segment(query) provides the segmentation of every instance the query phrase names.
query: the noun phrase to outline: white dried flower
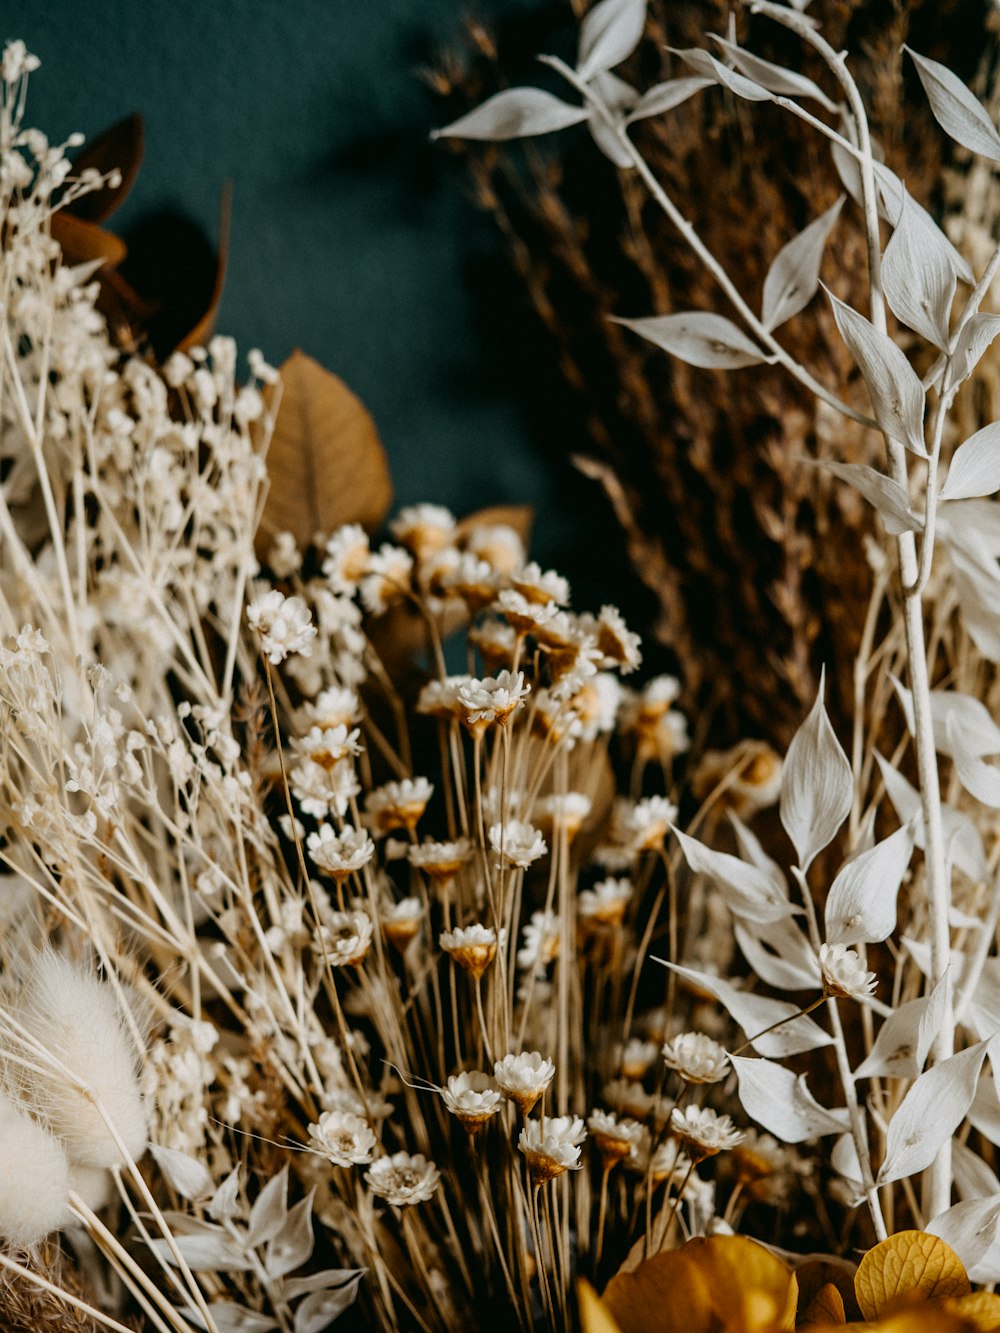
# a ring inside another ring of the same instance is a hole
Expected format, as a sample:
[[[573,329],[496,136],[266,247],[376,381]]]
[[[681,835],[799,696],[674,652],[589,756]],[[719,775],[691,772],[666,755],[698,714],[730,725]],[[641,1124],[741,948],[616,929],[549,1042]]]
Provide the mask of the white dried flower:
[[[501,856],[502,862],[522,868],[526,868],[547,852],[547,845],[540,831],[529,823],[519,820],[509,820],[504,823],[495,823],[490,825],[488,835],[492,848]]]
[[[476,979],[481,977],[497,953],[497,934],[494,928],[477,923],[469,926],[444,932],[439,937],[440,947],[467,972]],[[506,939],[506,929],[501,927],[501,943]]]
[[[633,893],[633,886],[630,880],[623,878],[607,878],[594,884],[593,888],[581,891],[578,897],[578,913],[581,919],[607,925],[618,925],[622,922],[627,905]]]
[[[410,591],[413,568],[413,558],[403,548],[384,543],[379,551],[370,555],[368,566],[370,572],[363,579],[360,586],[361,599],[365,609],[374,615],[380,615],[392,605],[407,595]]]
[[[474,524],[466,539],[465,546],[468,551],[487,563],[500,574],[510,576],[523,564],[525,556],[524,546],[521,537],[515,529],[506,524]]]
[[[398,1207],[412,1205],[429,1200],[437,1189],[440,1177],[437,1167],[420,1154],[414,1155],[402,1151],[383,1157],[374,1162],[367,1172],[365,1178],[372,1193],[384,1198],[389,1204]]]
[[[18,1007],[18,1019],[31,1036],[79,1081],[74,1084],[63,1070],[49,1067],[41,1054],[31,1056],[38,1065],[24,1091],[32,1110],[65,1144],[68,1156],[75,1163],[108,1167],[122,1164],[122,1152],[95,1103],[99,1102],[132,1160],[140,1159],[146,1150],[148,1125],[137,1076],[138,1054],[125,1025],[114,990],[91,974],[51,951],[41,956]]]
[[[545,1117],[538,1120],[526,1120],[518,1139],[518,1147],[526,1159],[533,1185],[541,1185],[567,1171],[581,1167],[581,1146],[586,1136],[586,1129],[581,1118],[574,1116]]]
[[[70,1221],[67,1205],[70,1186],[68,1161],[63,1144],[27,1114],[10,1097],[0,1094],[0,1236],[12,1246],[30,1248]]]
[[[278,579],[286,579],[298,572],[302,564],[302,556],[293,533],[286,531],[277,532],[267,555],[267,564]]]
[[[449,676],[442,680],[436,680],[429,682],[422,688],[416,704],[416,712],[444,718],[458,717],[463,713],[463,707],[459,699],[459,690],[473,678],[466,674]]]
[[[663,1044],[662,1055],[667,1067],[677,1072],[686,1081],[693,1084],[711,1084],[719,1081],[726,1076],[729,1067],[728,1056],[724,1048],[710,1037],[701,1032],[686,1032]]]
[[[446,1089],[442,1089],[442,1099],[449,1112],[455,1115],[470,1134],[477,1134],[502,1105],[503,1096],[493,1078],[481,1071],[465,1071],[448,1078]]]
[[[587,1125],[593,1143],[600,1153],[605,1167],[609,1168],[636,1152],[642,1141],[644,1128],[638,1121],[627,1118],[620,1119],[616,1114],[595,1109],[588,1118]]]
[[[360,1116],[349,1111],[327,1110],[320,1115],[318,1123],[309,1125],[309,1146],[315,1153],[327,1157],[333,1164],[345,1167],[371,1163],[377,1144],[377,1140],[367,1121]]]
[[[423,905],[419,897],[410,896],[382,908],[380,917],[383,934],[392,944],[402,952],[406,949],[419,932],[423,916]]]
[[[247,607],[247,620],[251,630],[259,636],[261,650],[272,664],[280,664],[291,654],[312,655],[312,641],[318,632],[312,623],[309,608],[301,597],[287,597],[273,589]]]
[[[659,1053],[657,1043],[632,1036],[621,1050],[617,1065],[624,1079],[638,1081],[645,1077]]]
[[[350,596],[355,592],[361,580],[368,570],[370,558],[370,547],[367,532],[358,524],[347,524],[336,530],[327,541],[325,549],[326,557],[322,566],[322,572],[327,578],[333,591],[339,594]]]
[[[543,572],[537,562],[532,562],[511,575],[511,587],[529,601],[539,605],[553,603],[559,606],[565,606],[570,600],[570,589],[568,581],[553,570]]]
[[[514,673],[508,670],[501,670],[497,676],[468,680],[458,689],[458,700],[464,710],[464,720],[469,727],[484,726],[494,722],[501,726],[506,725],[515,710],[521,707],[531,687],[525,684],[523,671]]]
[[[652,796],[633,802],[623,799],[616,801],[613,813],[613,824],[618,840],[635,852],[652,850],[661,846],[670,826],[677,817],[677,807],[663,796]]]
[[[372,923],[366,912],[356,910],[347,912],[331,912],[326,916],[320,931],[326,956],[332,966],[358,965],[363,961],[370,947],[373,931]]]
[[[671,1113],[670,1124],[671,1133],[679,1139],[692,1162],[696,1164],[708,1157],[735,1147],[745,1137],[741,1131],[736,1130],[729,1115],[719,1115],[711,1109],[690,1106],[682,1109],[675,1107]]]
[[[349,688],[336,686],[324,690],[310,703],[303,709],[308,727],[314,726],[324,730],[350,727],[360,717],[360,706],[357,693]]]
[[[533,816],[544,827],[548,826],[565,830],[566,837],[571,841],[581,829],[591,812],[592,802],[585,794],[578,792],[553,793],[535,801]]]
[[[866,970],[864,961],[856,951],[842,944],[824,944],[820,948],[820,963],[824,994],[830,997],[864,1000],[873,994],[877,985],[877,975]]]
[[[410,864],[420,869],[431,878],[440,881],[452,879],[471,855],[471,845],[466,838],[448,842],[439,842],[426,839],[423,843],[409,846],[408,853]]]
[[[523,926],[523,943],[517,954],[517,964],[522,970],[533,969],[541,974],[546,966],[558,956],[560,944],[559,917],[552,911],[537,911],[532,914],[530,921]]]
[[[332,813],[341,818],[346,814],[351,800],[360,793],[360,787],[352,758],[336,761],[331,768],[304,757],[296,763],[289,772],[289,779],[292,792],[303,813],[323,820]]]
[[[544,1058],[539,1051],[506,1055],[494,1064],[494,1076],[501,1091],[508,1100],[514,1101],[524,1115],[528,1115],[549,1085],[554,1075],[555,1067],[551,1059]]]
[[[639,635],[629,630],[618,608],[612,605],[604,605],[601,610],[593,629],[598,647],[604,656],[604,666],[617,665],[624,675],[638,668],[642,660]]]
[[[454,515],[446,508],[437,504],[421,503],[403,508],[389,525],[389,529],[395,539],[405,546],[420,560],[426,559],[452,542],[456,526]]]
[[[434,791],[433,785],[424,776],[389,782],[367,793],[365,799],[365,811],[371,817],[378,834],[402,828],[412,831],[420,820]]]
[[[371,861],[375,851],[375,845],[365,830],[357,829],[350,825],[344,825],[339,834],[328,824],[323,824],[318,831],[308,834],[307,845],[311,861],[338,881],[358,871]]]

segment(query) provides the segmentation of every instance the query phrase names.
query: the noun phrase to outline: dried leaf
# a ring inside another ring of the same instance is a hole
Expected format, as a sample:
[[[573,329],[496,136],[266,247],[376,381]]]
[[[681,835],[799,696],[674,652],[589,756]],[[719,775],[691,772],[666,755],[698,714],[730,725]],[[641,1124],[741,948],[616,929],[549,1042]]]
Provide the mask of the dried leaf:
[[[945,66],[918,54],[908,46],[904,46],[914,63],[935,118],[948,135],[963,146],[994,161],[1000,161],[1000,137],[989,113],[955,74]]]
[[[324,1333],[330,1326],[356,1299],[361,1279],[365,1270],[361,1270],[347,1284],[332,1291],[316,1291],[305,1298],[296,1309],[294,1319],[294,1333]]]
[[[773,101],[773,96],[768,90],[744,75],[729,68],[708,52],[699,48],[680,49],[669,47],[668,50],[677,55],[699,74],[725,87],[736,96],[752,101]]]
[[[841,1134],[850,1127],[845,1110],[829,1111],[818,1103],[806,1087],[805,1075],[798,1075],[781,1065],[766,1059],[754,1059],[732,1055],[730,1060],[737,1075],[740,1101],[747,1114],[765,1129],[785,1143],[798,1143],[829,1134]]]
[[[837,325],[865,380],[871,398],[874,415],[880,427],[889,438],[896,440],[922,458],[928,457],[923,432],[925,394],[920,381],[903,352],[894,341],[859,313],[829,294]]]
[[[738,70],[755,83],[777,95],[809,98],[817,101],[831,112],[837,111],[836,105],[822,91],[814,81],[801,74],[768,61],[713,33],[710,38],[724,50]]]
[[[1000,1220],[1000,1194],[994,1194],[990,1197],[965,1200],[941,1213],[928,1224],[927,1231],[944,1241],[954,1252],[970,1275],[986,1257],[995,1241]]]
[[[587,107],[571,105],[543,90],[531,87],[520,87],[506,90],[495,95],[471,112],[442,129],[433,132],[433,138],[450,137],[494,141],[539,135],[559,130],[587,120],[591,114]]]
[[[847,1322],[843,1298],[835,1285],[827,1282],[817,1293],[809,1304],[800,1320],[800,1327],[808,1327],[816,1325],[843,1325]]]
[[[821,983],[819,970],[815,955],[801,931],[790,919],[770,923],[756,935],[744,922],[737,920],[734,924],[734,933],[738,944],[754,974],[766,983],[779,989],[794,991],[818,989]]]
[[[880,1029],[871,1051],[856,1072],[856,1078],[883,1076],[902,1078],[915,1078],[922,1070],[931,1045],[942,1023],[950,982],[946,975],[939,981],[930,994],[905,1003],[888,1016]]]
[[[608,1309],[589,1282],[582,1278],[577,1281],[578,1310],[580,1321],[581,1333],[621,1333],[620,1328],[611,1315]]]
[[[980,1330],[984,1333],[995,1333],[1000,1326],[1000,1294],[986,1292],[972,1292],[960,1297],[948,1299],[942,1302],[942,1309],[945,1313],[957,1316],[966,1322],[966,1328]],[[994,1281],[995,1279],[980,1278],[979,1281]]]
[[[142,162],[144,151],[144,122],[141,114],[136,113],[122,119],[83,146],[73,163],[73,176],[80,176],[84,170],[95,170],[104,175],[116,170],[120,173],[122,183],[116,188],[104,188],[81,195],[68,206],[68,211],[78,218],[97,223],[103,221],[121,206],[130,192]]]
[[[886,1153],[877,1180],[879,1186],[913,1175],[929,1166],[944,1143],[951,1138],[965,1117],[974,1099],[979,1073],[989,1044],[983,1041],[935,1065],[917,1078],[890,1120],[886,1140]]]
[[[949,351],[949,324],[951,307],[956,288],[956,276],[941,232],[921,225],[919,217],[904,193],[901,214],[885,251],[882,268],[884,290],[890,308],[900,322],[926,338],[944,352]]]
[[[887,531],[894,536],[902,532],[920,530],[923,526],[923,518],[912,510],[907,492],[902,485],[867,465],[840,463],[829,460],[822,460],[815,465],[823,467],[857,490],[876,508]]]
[[[792,914],[794,910],[787,896],[787,887],[781,878],[775,880],[774,876],[729,854],[712,849],[673,828],[688,865],[695,873],[707,875],[714,882],[727,905],[734,914],[750,921],[763,922],[774,921]]]
[[[888,938],[896,926],[896,899],[912,854],[914,842],[910,827],[904,826],[869,850],[856,857],[841,869],[830,889],[825,910],[826,938],[829,943],[857,944],[879,942]]]
[[[288,1215],[287,1202],[288,1166],[286,1166],[264,1185],[253,1205],[250,1214],[247,1241],[248,1246],[256,1247],[265,1243],[279,1233],[285,1224]]]
[[[944,392],[951,389],[969,376],[1000,331],[1000,315],[978,313],[963,324],[959,333],[954,350],[951,355],[951,363],[943,385]]]
[[[855,1290],[859,1306],[866,1319],[878,1319],[895,1297],[916,1296],[924,1299],[964,1296],[970,1289],[968,1278],[957,1255],[938,1237],[919,1231],[910,1230],[897,1233],[877,1245],[862,1257],[855,1279]]]
[[[805,872],[818,852],[830,843],[849,813],[852,798],[853,782],[851,767],[831,726],[823,700],[824,685],[822,681],[813,707],[791,742],[783,768],[779,811],[781,822],[798,853],[800,869]]]
[[[344,523],[358,522],[374,530],[383,520],[391,503],[392,490],[387,460],[371,416],[345,383],[298,350],[281,367],[282,394],[268,453],[269,491],[258,535],[258,552],[264,553],[277,531],[291,531],[302,548],[309,544],[317,533],[328,534]]]
[[[762,301],[762,320],[764,327],[771,331],[801,311],[812,299],[819,287],[819,275],[826,241],[840,213],[844,196],[841,196],[833,206],[816,219],[781,249],[770,266],[764,282]]]
[[[693,1239],[677,1250],[661,1253],[638,1265],[633,1272],[616,1274],[603,1294],[603,1303],[623,1333],[705,1333],[717,1329],[739,1329],[741,1333],[783,1333],[794,1328],[798,1289],[795,1276],[782,1261],[752,1240],[735,1235]]]
[[[180,1151],[162,1146],[150,1144],[150,1151],[167,1180],[173,1189],[184,1198],[191,1199],[206,1198],[214,1194],[215,1188],[212,1176],[203,1162]]]
[[[995,422],[982,428],[960,445],[953,456],[946,481],[940,493],[940,500],[957,500],[989,496],[1000,490],[1000,422]]]
[[[662,114],[680,105],[702,89],[713,85],[715,80],[697,76],[687,76],[666,81],[652,87],[644,93],[635,106],[626,118],[626,123],[630,123]]]
[[[624,61],[634,51],[642,36],[646,15],[646,0],[601,0],[586,13],[580,27],[579,49],[577,71],[580,78],[585,81],[590,80],[595,74],[612,69]]]
[[[94,223],[60,209],[53,213],[51,219],[51,232],[54,240],[59,244],[65,264],[70,267],[85,263],[98,262],[102,268],[115,268],[124,261],[127,251],[125,243],[121,238]]]
[[[216,259],[216,272],[207,307],[198,322],[177,344],[177,350],[186,351],[195,346],[206,346],[213,332],[224,288],[228,264],[228,257],[231,222],[231,184],[227,182],[223,188],[220,200],[219,225],[218,229],[219,235]]]
[[[282,1277],[305,1264],[311,1255],[314,1244],[312,1213],[315,1189],[289,1211],[281,1230],[269,1240],[265,1251],[264,1266],[269,1277],[273,1279]]]
[[[617,318],[613,321],[626,327],[688,364],[702,368],[733,369],[761,363],[767,360],[767,355],[731,321],[721,316],[706,312],[686,312],[677,314],[636,319]]]

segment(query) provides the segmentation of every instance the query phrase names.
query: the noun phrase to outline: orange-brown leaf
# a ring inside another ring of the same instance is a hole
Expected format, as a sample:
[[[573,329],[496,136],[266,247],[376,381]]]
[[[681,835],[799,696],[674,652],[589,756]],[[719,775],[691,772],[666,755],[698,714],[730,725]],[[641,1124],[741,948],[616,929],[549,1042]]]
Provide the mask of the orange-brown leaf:
[[[265,551],[277,531],[293,532],[300,546],[308,546],[316,533],[328,534],[344,523],[357,522],[372,530],[382,522],[391,502],[392,489],[388,463],[372,418],[358,399],[340,379],[298,350],[281,366],[281,397],[267,459],[270,487],[258,537],[260,554]]]
[[[843,1298],[835,1285],[827,1283],[819,1290],[806,1309],[800,1321],[802,1326],[828,1325],[841,1326],[847,1323]]]
[[[535,515],[535,509],[529,505],[496,505],[477,510],[460,520],[456,528],[456,539],[462,541],[475,527],[504,525],[516,530],[526,549],[528,548]]]
[[[61,248],[64,262],[69,267],[100,260],[103,267],[115,267],[123,261],[127,252],[125,244],[121,238],[92,222],[75,216],[63,210],[57,210],[51,217],[51,233]]]
[[[68,206],[68,211],[78,218],[96,223],[103,221],[122,204],[130,191],[142,162],[144,150],[144,124],[142,115],[135,113],[121,120],[84,145],[73,164],[73,175],[78,176],[86,169],[95,169],[103,175],[117,169],[121,176],[121,184],[115,189],[107,187],[81,195]]]
[[[947,1313],[959,1316],[968,1322],[969,1326],[984,1333],[993,1333],[1000,1328],[1000,1294],[983,1292],[975,1292],[958,1297],[947,1299],[941,1302],[941,1308]]]
[[[192,329],[177,343],[177,350],[186,351],[193,347],[206,345],[213,332],[226,280],[231,221],[232,188],[230,182],[226,182],[221,193],[215,277],[207,308]]]
[[[584,1279],[580,1279],[577,1284],[578,1308],[582,1333],[621,1333],[619,1327],[611,1315],[607,1307],[590,1284]]]
[[[878,1319],[893,1299],[905,1296],[927,1299],[963,1296],[971,1290],[969,1280],[958,1256],[939,1238],[920,1231],[910,1230],[897,1233],[877,1245],[862,1258],[855,1279],[855,1289],[859,1306],[865,1319]]]
[[[602,1300],[623,1333],[712,1333],[723,1327],[730,1333],[783,1333],[794,1328],[798,1284],[787,1266],[756,1242],[735,1235],[693,1239],[676,1251],[661,1253],[641,1264],[632,1272],[621,1272],[609,1283]]]

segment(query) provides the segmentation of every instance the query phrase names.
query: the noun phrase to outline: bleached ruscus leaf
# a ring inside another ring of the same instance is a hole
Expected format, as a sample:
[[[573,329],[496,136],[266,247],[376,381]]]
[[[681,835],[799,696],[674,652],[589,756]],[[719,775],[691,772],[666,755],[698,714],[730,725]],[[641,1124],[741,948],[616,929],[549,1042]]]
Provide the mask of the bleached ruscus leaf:
[[[780,250],[769,268],[763,287],[762,320],[764,327],[771,331],[801,311],[813,297],[818,289],[821,264],[826,241],[839,215],[843,201],[842,195],[834,205],[811,223]]]
[[[774,921],[791,914],[794,910],[788,899],[784,884],[765,871],[734,856],[708,847],[674,828],[686,860],[692,871],[706,875],[715,883],[727,905],[736,915],[751,921],[763,922]]]
[[[915,65],[933,114],[946,133],[965,148],[995,161],[1000,161],[1000,137],[987,110],[954,73],[944,65],[918,54],[909,47],[904,46]]]
[[[759,84],[738,71],[728,67],[710,53],[700,48],[679,49],[670,47],[670,51],[678,56],[699,75],[721,85],[737,96],[750,101],[773,101],[773,94]]]
[[[612,69],[629,57],[641,39],[646,17],[646,0],[600,0],[585,16],[580,27],[577,73],[585,82],[598,73]]]
[[[950,368],[945,378],[943,389],[947,391],[968,377],[1000,331],[1000,315],[977,313],[962,325],[951,358]]]
[[[829,943],[855,944],[880,942],[888,938],[896,926],[896,899],[914,847],[913,835],[909,827],[905,825],[869,850],[854,858],[839,871],[829,892],[825,909],[826,937]]]
[[[975,498],[991,495],[1000,490],[1000,422],[994,422],[982,428],[959,446],[952,458],[947,478],[939,497],[941,501]]]
[[[997,1239],[998,1224],[1000,1224],[1000,1194],[994,1194],[985,1198],[965,1199],[934,1218],[927,1225],[928,1233],[940,1238],[954,1251],[971,1277],[979,1264],[986,1258]],[[993,1281],[976,1273],[974,1281]]]
[[[930,1165],[943,1145],[951,1138],[965,1117],[973,1101],[980,1070],[989,1044],[982,1041],[932,1067],[916,1079],[889,1122],[885,1155],[877,1180],[879,1186],[914,1175]]]
[[[949,318],[956,287],[956,276],[940,233],[921,225],[904,192],[901,214],[885,251],[882,267],[883,288],[890,308],[898,320],[945,352],[949,350]]]
[[[685,312],[676,314],[635,319],[619,319],[615,320],[686,363],[702,368],[733,369],[762,363],[768,356],[731,321],[722,316],[707,312]]]
[[[497,141],[540,135],[560,130],[587,120],[590,114],[588,108],[567,103],[542,89],[530,87],[505,89],[446,127],[433,132],[435,138],[449,137],[478,140]]]
[[[888,335],[875,328],[869,320],[831,294],[830,298],[838,328],[858,366],[868,388],[875,418],[886,435],[904,445],[920,457],[928,457],[923,432],[925,396],[921,382],[903,352]]]
[[[901,484],[865,464],[842,463],[823,459],[816,464],[852,486],[877,510],[887,531],[894,536],[902,532],[920,530],[923,526],[923,519],[910,506],[908,494]]]
[[[630,123],[662,114],[680,105],[698,92],[713,85],[714,80],[697,76],[687,76],[665,81],[656,85],[643,94],[626,118],[626,123]]]
[[[871,1051],[856,1071],[857,1078],[876,1077],[915,1078],[922,1070],[931,1046],[943,1020],[950,984],[949,978],[944,976],[931,993],[900,1005],[883,1023]]]
[[[807,1088],[804,1075],[797,1075],[785,1067],[770,1060],[740,1057],[733,1055],[730,1060],[737,1074],[739,1099],[748,1116],[785,1143],[797,1143],[830,1134],[841,1134],[850,1127],[846,1110],[830,1112],[818,1103]]]
[[[716,34],[710,34],[711,38],[729,57],[738,71],[764,89],[779,96],[804,97],[817,101],[828,110],[836,111],[836,104],[832,102],[813,80],[799,73],[762,58]]]
[[[264,554],[276,532],[292,532],[300,548],[307,546],[317,533],[329,534],[343,524],[355,521],[372,530],[384,520],[393,496],[387,459],[373,420],[363,404],[339,378],[300,351],[295,351],[280,368],[281,396],[267,455],[269,490],[257,538],[259,556]]]
[[[823,700],[822,681],[814,705],[790,744],[783,769],[779,810],[782,824],[796,849],[801,870],[805,872],[818,852],[830,843],[849,813],[852,796],[852,774],[850,765],[831,726]]]

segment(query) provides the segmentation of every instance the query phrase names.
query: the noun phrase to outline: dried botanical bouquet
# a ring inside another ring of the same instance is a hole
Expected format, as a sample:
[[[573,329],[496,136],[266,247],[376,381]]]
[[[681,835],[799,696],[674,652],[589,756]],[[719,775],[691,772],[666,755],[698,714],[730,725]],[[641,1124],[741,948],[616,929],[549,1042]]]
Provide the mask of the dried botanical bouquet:
[[[576,67],[549,58],[574,100],[534,87],[503,91],[444,131],[484,140],[540,134],[582,122],[678,229],[740,322],[706,309],[625,319],[627,329],[697,367],[778,366],[885,451],[819,460],[879,515],[865,546],[870,584],[856,655],[850,734],[838,738],[820,691],[782,757],[753,737],[725,752],[692,745],[672,677],[640,678],[640,643],[614,606],[574,612],[566,579],[530,561],[523,513],[488,510],[461,520],[432,502],[403,508],[373,545],[388,502],[382,479],[350,498],[355,469],[296,438],[291,419],[333,421],[346,401],[305,357],[276,372],[252,351],[244,378],[226,338],[156,361],[117,345],[97,307],[101,261],[67,264],[52,218],[113,181],[24,126],[26,79],[37,63],[17,41],[5,47],[0,122],[3,325],[0,365],[0,861],[0,1308],[4,1328],[315,1333],[341,1327],[782,1331],[800,1325],[955,1331],[1000,1328],[1000,1276],[1000,1103],[992,1072],[1000,1019],[997,685],[1000,427],[974,415],[999,317],[985,312],[1000,250],[971,265],[878,155],[850,62],[801,9],[755,0],[754,12],[784,28],[824,66],[823,84],[728,41],[680,53],[687,71],[641,94],[616,73],[644,33],[645,0],[602,0],[583,17]],[[784,242],[753,303],[694,229],[638,148],[642,124],[700,96],[773,103],[832,149],[846,196]],[[967,151],[1000,162],[1000,136],[983,105],[944,65],[911,53],[935,119]],[[845,385],[796,357],[787,327],[826,300],[856,375]],[[818,294],[825,252],[851,209],[865,239],[867,291]]]

